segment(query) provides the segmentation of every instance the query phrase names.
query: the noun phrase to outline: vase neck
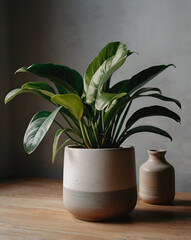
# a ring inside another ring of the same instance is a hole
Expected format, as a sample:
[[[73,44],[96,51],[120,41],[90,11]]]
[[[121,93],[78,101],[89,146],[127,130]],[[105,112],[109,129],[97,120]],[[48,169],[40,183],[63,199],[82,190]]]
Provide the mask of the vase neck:
[[[154,161],[166,161],[165,158],[166,151],[164,150],[149,150],[148,152],[149,156],[149,160]]]

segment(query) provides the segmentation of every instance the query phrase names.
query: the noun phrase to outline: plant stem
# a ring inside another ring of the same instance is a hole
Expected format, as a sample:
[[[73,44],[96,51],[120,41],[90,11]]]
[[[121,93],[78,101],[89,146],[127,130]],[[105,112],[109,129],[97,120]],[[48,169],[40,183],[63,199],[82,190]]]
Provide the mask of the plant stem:
[[[83,139],[84,143],[86,144],[87,148],[91,148],[90,144],[89,144],[87,139],[85,133],[82,121],[80,119],[79,121],[80,127]]]
[[[99,143],[96,132],[95,127],[92,121],[91,120],[91,124],[95,138],[97,146],[99,146]]]
[[[104,110],[102,110],[101,113],[101,128],[103,134],[104,132]]]
[[[86,126],[85,121],[83,125],[84,132],[88,142],[89,142],[89,144],[91,147],[92,149],[93,144],[90,138],[87,127]]]
[[[81,140],[82,140],[81,135],[77,132],[76,132],[72,129],[67,129],[65,128],[59,123],[55,120],[54,121],[61,129],[65,129],[66,130],[65,133],[66,135],[72,139],[74,139],[67,133],[66,132],[66,131],[70,132],[74,134]],[[77,141],[76,139],[75,141]]]
[[[65,115],[64,113],[60,112],[63,117],[70,127],[72,129],[76,129],[74,130],[78,131],[79,127],[75,121],[71,118],[70,118],[73,122],[78,128],[77,130],[74,126],[73,126]]]
[[[115,136],[113,135],[113,142],[114,144],[117,140],[117,138],[119,135],[124,122],[127,115],[130,107],[132,103],[132,101],[130,101],[126,108],[125,112],[124,112],[121,120],[118,126],[118,129],[117,126],[118,125],[116,125],[116,127],[114,131]],[[115,123],[118,124],[119,120],[119,119],[121,115],[120,114],[116,121],[117,122]],[[117,127],[117,131],[116,130],[116,129]]]
[[[64,129],[64,127],[59,123],[55,120],[53,121],[62,129]]]

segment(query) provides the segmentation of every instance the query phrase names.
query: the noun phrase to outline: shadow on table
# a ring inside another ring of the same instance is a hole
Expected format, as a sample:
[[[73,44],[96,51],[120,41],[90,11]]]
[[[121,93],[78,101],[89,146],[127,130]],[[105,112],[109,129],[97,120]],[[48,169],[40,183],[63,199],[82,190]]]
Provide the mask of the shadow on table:
[[[172,205],[177,206],[182,206],[191,207],[191,201],[189,200],[175,200],[172,204]]]
[[[116,219],[112,222],[119,223],[124,223],[143,222],[141,223],[148,222],[160,222],[169,221],[176,218],[179,219],[180,219],[180,216],[175,215],[173,212],[160,211],[156,211],[148,210],[149,209],[143,210],[135,209],[132,213],[122,218]]]
[[[130,224],[135,222],[142,223],[152,223],[163,222],[174,221],[178,220],[181,221],[185,221],[189,218],[191,218],[191,214],[190,210],[189,212],[182,211],[181,209],[177,211],[172,211],[172,204],[171,206],[171,210],[165,209],[167,210],[162,210],[156,209],[158,210],[152,209],[152,210],[145,208],[147,209],[137,209],[135,208],[132,213],[121,218],[115,219],[109,223],[119,224],[117,223],[123,224],[128,223]],[[190,200],[185,203],[185,201],[176,201],[175,203],[174,201],[174,206],[186,206],[186,204],[190,204]]]

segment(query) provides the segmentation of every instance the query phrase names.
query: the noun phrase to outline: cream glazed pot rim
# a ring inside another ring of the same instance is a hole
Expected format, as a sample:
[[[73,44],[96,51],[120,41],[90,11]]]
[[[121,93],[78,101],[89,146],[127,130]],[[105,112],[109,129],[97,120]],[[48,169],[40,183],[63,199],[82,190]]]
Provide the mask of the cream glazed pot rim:
[[[113,151],[128,149],[134,149],[134,146],[129,146],[131,145],[126,146],[122,146],[117,148],[90,148],[90,149],[79,147],[81,146],[73,145],[68,145],[64,148],[74,149],[75,150],[90,151]]]

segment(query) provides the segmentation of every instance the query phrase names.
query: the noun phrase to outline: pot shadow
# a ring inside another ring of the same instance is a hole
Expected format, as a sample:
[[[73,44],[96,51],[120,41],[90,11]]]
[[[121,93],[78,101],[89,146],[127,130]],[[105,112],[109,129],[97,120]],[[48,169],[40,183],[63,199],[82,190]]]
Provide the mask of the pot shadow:
[[[169,206],[171,207],[170,211],[169,209],[164,210],[156,209],[146,209],[148,208],[142,209],[136,209],[136,208],[129,214],[125,215],[122,217],[113,219],[109,221],[110,223],[119,224],[123,224],[130,223],[128,224],[135,223],[155,223],[162,222],[175,221],[177,220],[182,221],[186,221],[191,218],[191,211],[189,211],[185,212],[184,210],[174,211],[172,210],[173,206],[190,206],[191,202],[191,201],[187,201],[183,200],[185,201],[176,201],[172,204],[165,205],[168,207]]]
[[[143,223],[150,222],[160,222],[169,221],[176,218],[180,219],[180,216],[175,216],[173,212],[159,211],[148,210],[148,209],[143,210],[135,209],[132,213],[126,216],[124,216],[120,218],[113,219],[111,222],[116,223],[128,223],[139,222]]]
[[[182,206],[191,207],[191,200],[174,200],[174,202],[170,205],[175,206]]]

